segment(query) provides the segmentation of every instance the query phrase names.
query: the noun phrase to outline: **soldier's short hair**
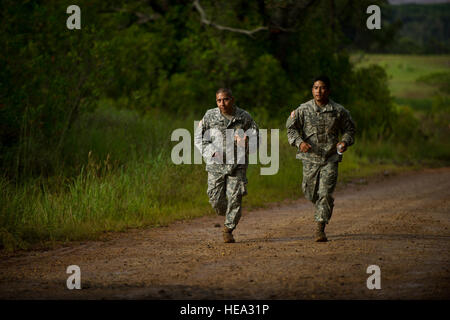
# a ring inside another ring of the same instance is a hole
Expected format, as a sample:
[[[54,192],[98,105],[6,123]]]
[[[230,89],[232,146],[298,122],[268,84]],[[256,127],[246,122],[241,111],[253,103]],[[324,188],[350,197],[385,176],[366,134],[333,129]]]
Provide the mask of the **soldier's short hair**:
[[[233,97],[231,89],[227,88],[219,88],[216,92],[216,96],[220,93],[226,93],[228,96]]]
[[[329,91],[331,88],[331,82],[328,76],[324,75],[319,75],[314,78],[312,82],[311,87],[313,87],[315,82],[318,81],[322,81],[325,85]]]

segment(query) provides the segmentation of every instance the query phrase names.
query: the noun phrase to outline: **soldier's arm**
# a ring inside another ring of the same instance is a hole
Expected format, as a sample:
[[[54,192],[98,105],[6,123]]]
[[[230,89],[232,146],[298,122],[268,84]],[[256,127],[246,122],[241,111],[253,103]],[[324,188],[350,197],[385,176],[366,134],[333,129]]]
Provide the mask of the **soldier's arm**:
[[[340,124],[341,122],[341,129],[342,137],[340,141],[345,142],[346,146],[350,146],[354,144],[354,140],[356,129],[355,123],[354,122],[348,110],[344,109],[341,115]]]
[[[301,136],[303,125],[303,121],[302,116],[299,110],[296,110],[292,111],[286,122],[287,134],[289,144],[298,148],[299,148],[301,143],[304,142]]]
[[[198,125],[195,131],[194,136],[194,143],[196,147],[200,152],[205,159],[206,160],[211,159],[214,154],[216,149],[212,143],[212,140],[210,135],[209,124],[207,116],[205,115]]]

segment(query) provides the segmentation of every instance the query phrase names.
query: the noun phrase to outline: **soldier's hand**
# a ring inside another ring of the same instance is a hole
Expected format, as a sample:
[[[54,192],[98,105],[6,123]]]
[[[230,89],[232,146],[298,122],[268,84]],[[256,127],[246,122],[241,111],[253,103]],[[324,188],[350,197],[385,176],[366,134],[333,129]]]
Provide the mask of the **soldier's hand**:
[[[307,153],[311,148],[311,145],[305,142],[302,142],[299,147],[301,152]]]
[[[338,150],[342,153],[346,151],[347,150],[347,146],[345,142],[340,142],[336,145],[337,149]]]
[[[243,137],[238,136],[240,135],[235,135],[235,137],[234,138],[238,146],[243,147],[245,147],[248,142],[248,138],[245,134]]]
[[[221,161],[223,156],[222,152],[216,151],[218,152],[216,152],[212,155],[212,159],[213,157],[214,159],[219,161],[219,160]]]

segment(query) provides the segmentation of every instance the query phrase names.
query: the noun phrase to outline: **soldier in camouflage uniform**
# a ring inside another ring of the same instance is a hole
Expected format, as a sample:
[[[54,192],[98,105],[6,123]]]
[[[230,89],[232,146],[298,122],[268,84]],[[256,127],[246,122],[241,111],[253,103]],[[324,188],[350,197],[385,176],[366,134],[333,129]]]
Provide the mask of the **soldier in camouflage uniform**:
[[[207,192],[210,203],[218,215],[225,216],[223,233],[224,243],[235,243],[232,232],[236,228],[241,216],[242,197],[247,194],[246,183],[247,185],[246,170],[248,166],[248,153],[256,148],[250,147],[258,137],[258,127],[249,114],[235,105],[231,90],[222,87],[216,93],[217,108],[209,109],[200,122],[195,133],[195,145],[200,151],[206,163],[206,170],[208,174],[208,185]]]
[[[312,89],[313,99],[301,105],[291,113],[286,123],[288,139],[289,143],[298,149],[296,157],[303,161],[303,174],[302,189],[306,198],[315,204],[315,222],[317,220],[316,241],[321,242],[327,241],[325,233],[325,225],[330,221],[334,205],[334,199],[332,195],[336,185],[338,174],[338,162],[342,161],[342,154],[348,147],[354,143],[355,125],[348,111],[343,107],[329,98],[330,90],[330,80],[325,76],[321,76],[314,79]],[[343,135],[339,141],[339,134]]]

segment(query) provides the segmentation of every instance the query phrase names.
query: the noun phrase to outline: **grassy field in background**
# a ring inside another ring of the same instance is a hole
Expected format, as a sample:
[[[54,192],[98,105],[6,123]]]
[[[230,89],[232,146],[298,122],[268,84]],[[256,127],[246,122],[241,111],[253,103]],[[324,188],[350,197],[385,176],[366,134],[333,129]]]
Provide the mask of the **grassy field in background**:
[[[170,120],[163,114],[150,114],[142,118],[132,111],[115,109],[106,105],[93,113],[85,115],[73,130],[64,148],[67,155],[66,163],[59,166],[75,168],[70,175],[63,170],[54,176],[33,178],[25,183],[16,185],[4,178],[0,178],[0,246],[10,250],[29,247],[34,244],[47,246],[61,241],[96,239],[106,231],[123,231],[129,228],[166,225],[176,220],[193,218],[213,213],[206,194],[207,178],[204,164],[173,164],[170,156],[172,148],[178,143],[170,140],[172,131],[176,128],[186,128],[192,133],[194,119]],[[250,165],[248,172],[248,195],[244,199],[245,210],[263,207],[269,203],[301,198],[301,162],[295,158],[296,149],[287,144],[286,129],[280,129],[279,170],[275,175],[260,175],[260,165]],[[392,161],[400,163],[409,163],[409,167],[416,165],[409,157],[411,153],[407,145],[394,145],[387,142],[380,144],[362,140],[346,153],[340,169],[340,182],[376,174],[388,170],[392,172],[404,169],[394,165]],[[260,123],[261,128],[274,128],[274,125]]]
[[[143,117],[134,111],[114,108],[114,101],[101,101],[99,108],[93,113],[85,114],[72,129],[63,147],[63,158],[54,157],[56,171],[51,177],[34,177],[23,183],[16,184],[0,176],[0,246],[8,250],[25,249],[35,244],[48,246],[55,242],[76,240],[97,239],[106,231],[123,231],[128,228],[153,227],[164,225],[180,219],[189,219],[213,213],[206,194],[207,176],[204,165],[174,165],[171,160],[171,150],[178,142],[171,142],[171,134],[175,128],[186,128],[193,134],[194,116],[180,118],[155,110]],[[420,167],[424,165],[439,165],[449,159],[449,149],[441,142],[447,138],[444,134],[419,145],[415,141],[369,140],[362,135],[344,156],[339,171],[339,183],[379,174],[385,171],[394,172]],[[448,71],[449,56],[364,55],[357,63],[358,67],[375,62],[385,67],[389,75],[393,97],[418,110],[427,110],[432,100],[434,87],[415,81],[421,77]],[[296,149],[288,145],[285,130],[280,122],[266,123],[254,113],[254,117],[260,128],[280,128],[279,170],[276,175],[260,176],[260,165],[250,165],[248,172],[248,195],[244,199],[244,211],[262,207],[270,203],[301,198],[301,162],[295,158]],[[429,126],[442,122],[443,116],[438,115]],[[352,59],[356,61],[362,57],[354,55]],[[29,154],[30,159],[35,159],[37,155]],[[50,155],[47,161],[54,161]]]
[[[430,107],[431,101],[437,90],[435,86],[421,82],[420,79],[427,76],[450,72],[450,55],[406,55],[384,54],[355,54],[350,58],[356,65],[356,67],[363,67],[372,64],[376,64],[382,66],[388,74],[391,93],[394,97],[396,102],[401,104],[405,104],[417,110],[423,110]]]

